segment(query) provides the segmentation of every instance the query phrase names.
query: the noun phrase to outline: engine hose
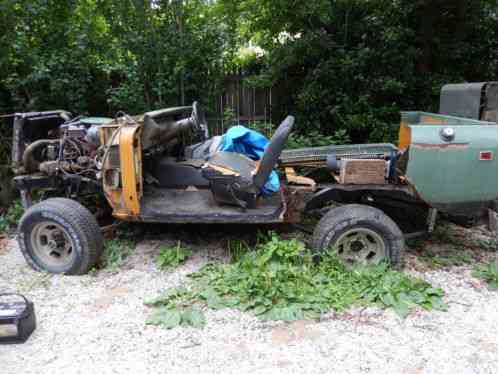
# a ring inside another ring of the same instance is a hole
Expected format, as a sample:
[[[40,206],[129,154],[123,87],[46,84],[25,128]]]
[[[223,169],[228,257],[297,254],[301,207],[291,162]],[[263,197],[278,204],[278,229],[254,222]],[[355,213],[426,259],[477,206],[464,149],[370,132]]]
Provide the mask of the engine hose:
[[[40,172],[39,168],[42,161],[36,159],[35,154],[36,151],[42,148],[52,144],[58,144],[60,140],[52,140],[42,139],[34,142],[29,145],[25,150],[23,154],[22,161],[24,169],[26,173],[31,173]]]

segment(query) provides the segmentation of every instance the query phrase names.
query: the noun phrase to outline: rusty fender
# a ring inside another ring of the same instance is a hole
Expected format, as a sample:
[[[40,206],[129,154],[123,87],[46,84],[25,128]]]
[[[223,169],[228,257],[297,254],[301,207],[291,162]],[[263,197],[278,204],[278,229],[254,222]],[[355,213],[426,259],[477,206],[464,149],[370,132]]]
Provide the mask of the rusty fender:
[[[419,149],[423,149],[444,150],[463,150],[468,148],[469,147],[469,143],[462,143],[440,144],[432,144],[418,143],[414,143],[411,146],[414,148]]]

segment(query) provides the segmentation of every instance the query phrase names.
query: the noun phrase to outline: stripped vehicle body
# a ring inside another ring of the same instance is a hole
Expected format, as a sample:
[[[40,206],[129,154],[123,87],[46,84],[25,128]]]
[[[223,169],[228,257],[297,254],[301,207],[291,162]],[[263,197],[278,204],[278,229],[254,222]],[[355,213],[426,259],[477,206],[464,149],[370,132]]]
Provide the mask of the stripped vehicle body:
[[[223,136],[209,138],[207,123],[198,102],[188,107],[168,108],[133,117],[123,114],[114,119],[94,118],[74,118],[62,111],[17,115],[14,130],[14,180],[28,208],[32,191],[38,189],[54,189],[68,197],[75,198],[83,191],[103,193],[115,218],[126,221],[170,223],[299,223],[308,215],[322,217],[314,230],[313,247],[318,251],[333,247],[348,260],[379,261],[386,258],[398,263],[403,244],[403,237],[433,229],[438,211],[450,216],[483,217],[489,212],[498,196],[497,159],[498,124],[496,120],[498,84],[491,82],[468,86],[450,85],[443,88],[441,98],[441,114],[418,112],[402,112],[398,144],[333,145],[324,147],[284,150],[294,122],[294,117],[288,116],[276,130],[260,159],[222,150]],[[21,225],[21,248],[24,254],[37,262],[27,231],[36,226]],[[263,187],[276,167],[280,175],[280,189],[270,196],[263,196]],[[48,269],[54,272],[83,273],[88,266],[73,268],[67,265]],[[60,241],[50,241],[50,234],[44,240],[55,248]],[[336,205],[349,205],[349,209],[330,209]],[[42,123],[34,132],[33,119]],[[452,106],[456,96],[460,100],[458,106]],[[47,270],[43,263],[37,268]]]

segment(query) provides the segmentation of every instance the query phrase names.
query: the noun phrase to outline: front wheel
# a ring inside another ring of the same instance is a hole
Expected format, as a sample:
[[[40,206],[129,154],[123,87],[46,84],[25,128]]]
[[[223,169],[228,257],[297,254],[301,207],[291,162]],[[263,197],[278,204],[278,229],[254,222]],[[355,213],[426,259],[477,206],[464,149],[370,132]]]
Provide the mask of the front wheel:
[[[57,274],[78,275],[85,274],[97,263],[103,248],[103,239],[101,231],[95,218],[90,211],[74,200],[59,198],[45,200],[33,206],[25,212],[19,223],[18,234],[18,241],[21,251],[27,262],[34,270]]]
[[[394,221],[377,208],[364,205],[351,204],[332,209],[320,220],[314,231],[312,245],[314,250],[321,253],[331,251],[337,254],[348,265],[360,264],[365,265],[377,264],[386,261],[395,266],[400,263],[404,245],[404,239],[401,231]]]

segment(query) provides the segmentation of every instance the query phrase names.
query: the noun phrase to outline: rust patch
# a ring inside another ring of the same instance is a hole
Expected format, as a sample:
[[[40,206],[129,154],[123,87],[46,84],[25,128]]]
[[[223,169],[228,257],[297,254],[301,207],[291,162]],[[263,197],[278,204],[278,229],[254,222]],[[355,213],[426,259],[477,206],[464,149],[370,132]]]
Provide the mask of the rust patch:
[[[429,124],[434,125],[432,124],[442,125],[448,122],[446,120],[435,117],[429,116],[422,116],[420,122],[422,123]]]
[[[469,145],[468,143],[463,143],[441,144],[432,144],[418,143],[414,143],[413,142],[412,147],[419,149],[426,149],[445,150],[449,150],[454,149],[459,150],[466,149],[470,146]]]
[[[284,188],[284,196],[283,200],[286,204],[286,208],[284,217],[284,221],[288,223],[298,223],[302,221],[302,214],[306,206],[305,200],[305,196],[310,193],[313,192],[314,188],[308,187],[298,187],[294,188]]]

